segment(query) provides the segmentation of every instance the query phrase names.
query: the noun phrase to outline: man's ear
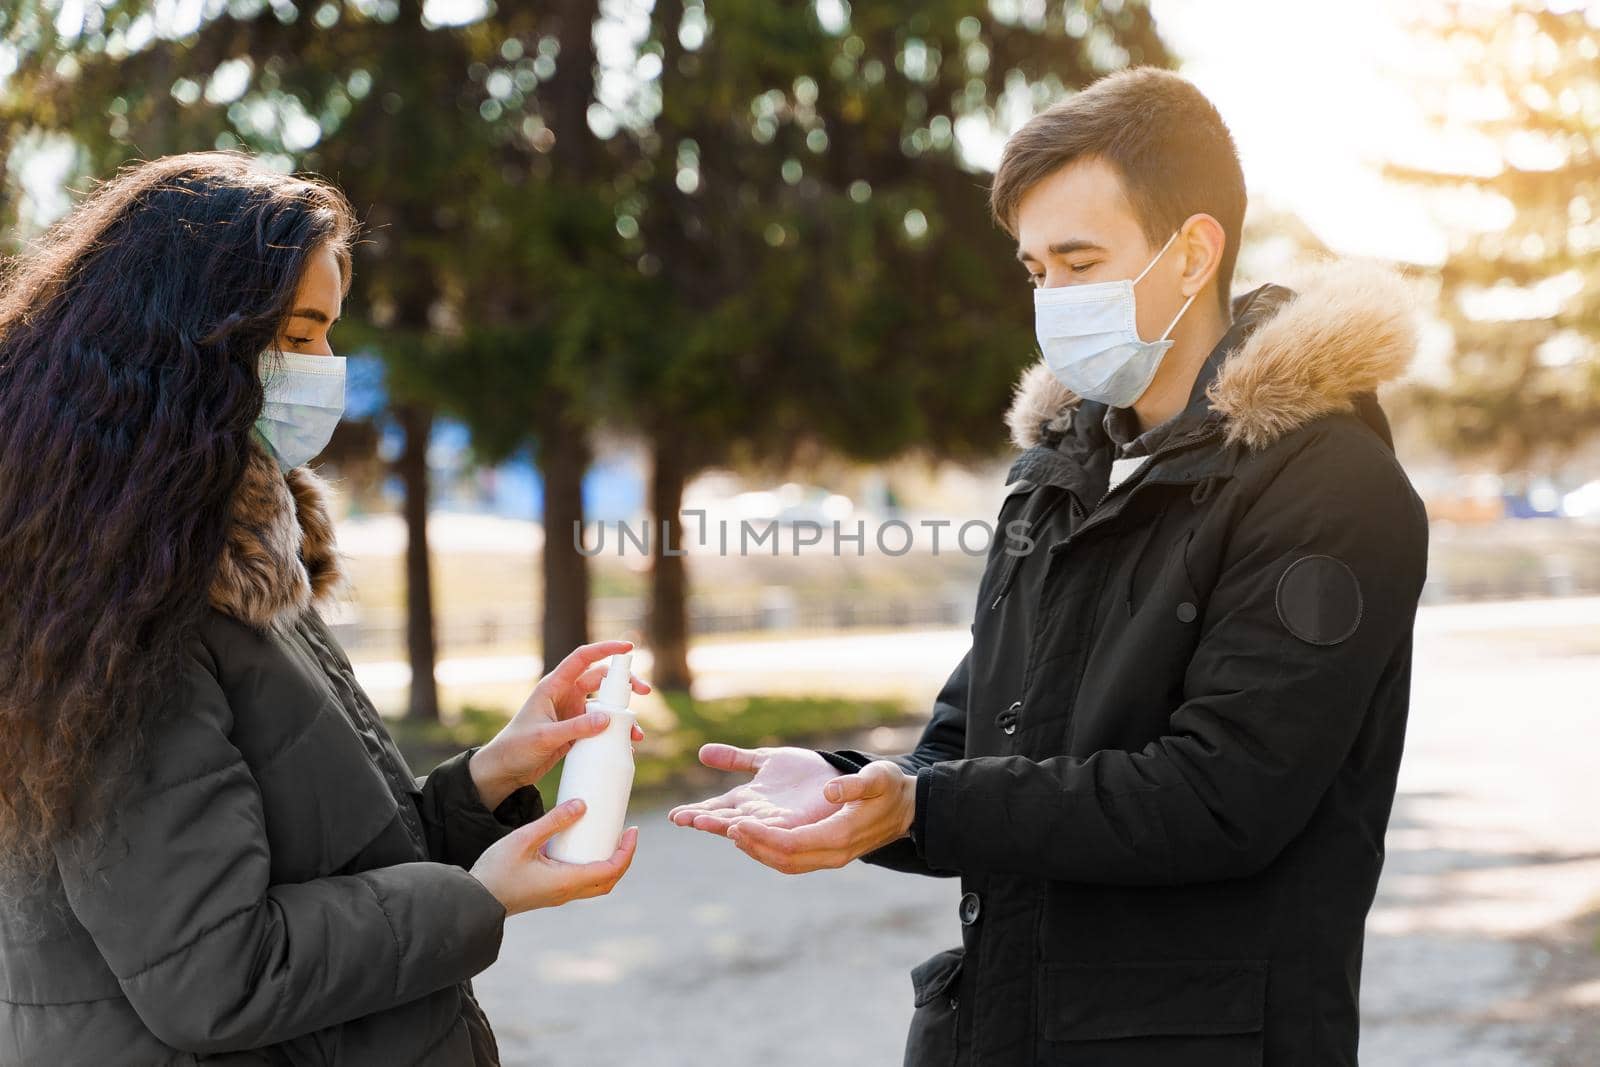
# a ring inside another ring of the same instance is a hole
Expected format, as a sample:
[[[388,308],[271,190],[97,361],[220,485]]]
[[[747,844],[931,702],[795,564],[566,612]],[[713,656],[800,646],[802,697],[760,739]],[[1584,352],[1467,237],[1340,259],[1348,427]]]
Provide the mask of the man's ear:
[[[1189,217],[1180,228],[1177,243],[1184,256],[1181,290],[1186,298],[1203,290],[1215,276],[1220,266],[1226,243],[1226,234],[1220,222],[1207,213],[1199,213]]]

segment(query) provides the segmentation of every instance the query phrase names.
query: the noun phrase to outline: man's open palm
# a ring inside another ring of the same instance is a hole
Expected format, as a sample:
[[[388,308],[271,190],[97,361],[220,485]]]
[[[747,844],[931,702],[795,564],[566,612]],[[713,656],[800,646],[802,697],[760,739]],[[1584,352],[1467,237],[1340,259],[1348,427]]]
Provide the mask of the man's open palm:
[[[822,788],[841,774],[815,751],[792,747],[746,750],[723,744],[709,744],[702,747],[699,754],[702,764],[717,770],[751,772],[754,778],[716,797],[671,809],[669,819],[675,824],[725,836],[730,825],[737,819],[753,819],[772,827],[791,828],[813,824],[840,810],[842,805],[826,800]]]

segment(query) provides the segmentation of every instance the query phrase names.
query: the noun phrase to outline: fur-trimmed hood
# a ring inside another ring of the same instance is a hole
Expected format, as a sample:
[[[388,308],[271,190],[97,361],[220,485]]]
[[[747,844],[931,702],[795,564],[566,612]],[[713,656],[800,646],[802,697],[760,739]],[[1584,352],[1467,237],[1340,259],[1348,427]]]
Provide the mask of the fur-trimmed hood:
[[[328,512],[326,483],[308,467],[300,466],[283,473],[266,450],[252,440],[244,474],[235,492],[228,535],[209,593],[211,606],[260,630],[286,628],[312,607],[326,604],[346,589],[346,577],[336,548],[333,525]]]
[[[1288,284],[1292,295],[1266,312],[1243,342],[1227,356],[1206,393],[1210,408],[1225,417],[1226,441],[1259,449],[1299,426],[1329,413],[1353,410],[1353,398],[1401,375],[1415,352],[1416,338],[1412,299],[1407,281],[1391,269],[1360,261],[1328,261],[1302,268]],[[1042,442],[1047,434],[1065,430],[1081,398],[1060,383],[1041,359],[1020,378],[1006,420],[1013,443],[1025,450]]]

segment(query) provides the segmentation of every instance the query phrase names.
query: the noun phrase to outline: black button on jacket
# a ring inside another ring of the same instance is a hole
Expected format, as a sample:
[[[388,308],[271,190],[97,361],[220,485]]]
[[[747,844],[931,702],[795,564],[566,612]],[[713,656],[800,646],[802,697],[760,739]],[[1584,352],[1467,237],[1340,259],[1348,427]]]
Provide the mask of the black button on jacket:
[[[1337,263],[1318,269],[1293,291],[1269,285],[1235,300],[1233,326],[1173,430],[1127,480],[1107,492],[1112,446],[1103,429],[1105,406],[1073,396],[1039,364],[1024,377],[1007,421],[1021,449],[978,595],[971,649],[946,682],[918,748],[896,760],[919,777],[913,835],[865,859],[923,874],[956,875],[982,905],[982,920],[960,927],[963,943],[913,971],[916,1010],[905,1057],[908,1064],[1355,1065],[1362,932],[1381,866],[1408,705],[1414,615],[1426,572],[1427,525],[1422,505],[1397,460],[1375,388],[1402,371],[1413,350],[1412,305],[1399,279],[1370,267]],[[840,768],[860,767],[867,754],[827,753]]]

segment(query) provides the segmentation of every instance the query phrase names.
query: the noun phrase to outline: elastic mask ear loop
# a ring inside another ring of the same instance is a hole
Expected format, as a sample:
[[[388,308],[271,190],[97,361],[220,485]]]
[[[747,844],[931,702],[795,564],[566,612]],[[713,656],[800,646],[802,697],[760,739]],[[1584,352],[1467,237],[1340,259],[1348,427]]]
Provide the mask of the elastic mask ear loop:
[[[1136,286],[1161,258],[1179,234],[1179,231],[1174,231],[1167,241],[1142,271],[1133,280],[1132,284]]]
[[[1163,333],[1158,341],[1165,341],[1191,305],[1198,293],[1195,293],[1190,296],[1182,306],[1177,314]]]
[[[1166,252],[1181,231],[1174,231],[1167,241],[1147,265],[1133,281],[1134,286],[1147,274]],[[1177,314],[1155,343],[1160,343],[1166,340],[1171,332],[1186,312],[1199,292],[1189,297],[1182,306]]]

